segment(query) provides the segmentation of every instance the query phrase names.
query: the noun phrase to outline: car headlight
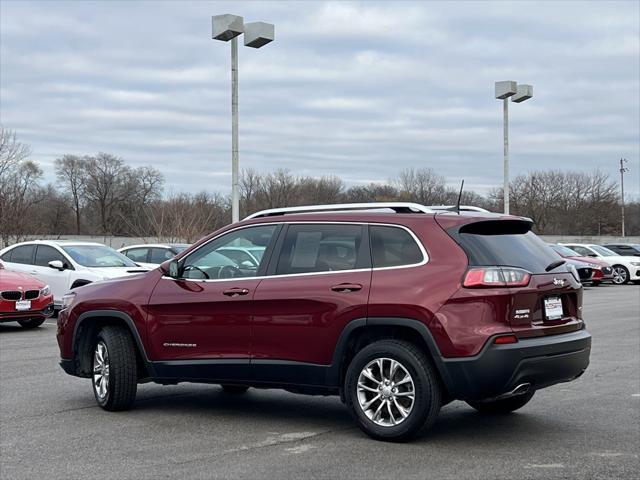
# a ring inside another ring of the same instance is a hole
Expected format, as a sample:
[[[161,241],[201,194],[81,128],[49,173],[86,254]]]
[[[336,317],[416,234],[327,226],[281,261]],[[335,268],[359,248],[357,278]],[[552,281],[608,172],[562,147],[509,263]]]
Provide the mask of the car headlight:
[[[601,270],[601,266],[594,264],[589,264],[589,267],[595,270]]]
[[[640,266],[640,262],[631,262],[630,261],[631,265],[636,266]]]
[[[47,285],[39,291],[42,296],[46,296],[50,295],[51,292],[50,287],[51,286]]]
[[[62,299],[62,309],[65,309],[71,306],[75,300],[76,294],[75,292],[70,292],[66,294],[65,294]]]

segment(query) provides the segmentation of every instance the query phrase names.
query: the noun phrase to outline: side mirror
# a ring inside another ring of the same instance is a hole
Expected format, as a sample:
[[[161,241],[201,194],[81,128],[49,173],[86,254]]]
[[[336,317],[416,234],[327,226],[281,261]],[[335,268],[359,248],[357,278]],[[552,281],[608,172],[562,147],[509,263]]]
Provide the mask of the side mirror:
[[[54,260],[47,263],[50,268],[56,269],[60,271],[62,271],[66,268],[65,267],[62,261],[58,260]]]
[[[598,255],[594,253],[590,253],[589,256],[590,257],[597,257]]]
[[[179,276],[179,263],[177,260],[173,260],[169,262],[168,269],[168,275],[173,278],[178,278]]]

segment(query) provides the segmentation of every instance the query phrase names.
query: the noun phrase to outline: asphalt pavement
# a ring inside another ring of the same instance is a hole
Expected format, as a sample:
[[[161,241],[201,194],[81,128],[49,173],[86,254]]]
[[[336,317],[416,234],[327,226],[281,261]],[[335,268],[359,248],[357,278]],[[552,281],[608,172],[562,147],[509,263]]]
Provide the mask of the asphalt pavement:
[[[4,479],[151,478],[292,478],[497,479],[562,478],[599,479],[638,478],[640,467],[640,286],[604,286],[584,289],[584,316],[593,337],[591,365],[581,379],[537,392],[532,401],[520,411],[507,416],[483,416],[460,401],[444,406],[436,424],[427,434],[410,443],[394,444],[371,440],[356,428],[346,409],[336,397],[312,397],[271,390],[254,390],[240,397],[225,395],[218,386],[185,384],[176,386],[140,385],[135,409],[115,414],[103,411],[95,404],[89,380],[67,376],[59,366],[54,319],[29,332],[13,324],[0,325],[0,479]]]

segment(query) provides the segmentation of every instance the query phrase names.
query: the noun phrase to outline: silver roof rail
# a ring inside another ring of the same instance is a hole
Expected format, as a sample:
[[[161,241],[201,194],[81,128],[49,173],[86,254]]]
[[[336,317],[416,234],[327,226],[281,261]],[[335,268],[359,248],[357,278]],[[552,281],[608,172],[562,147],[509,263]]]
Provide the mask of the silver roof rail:
[[[490,211],[480,207],[475,206],[461,205],[460,207],[460,211],[469,211],[476,212],[491,213]],[[443,211],[448,210],[455,211],[455,205],[432,205],[425,208],[437,211]]]
[[[402,202],[373,202],[371,203],[356,203],[340,204],[320,205],[302,206],[283,208],[278,208],[265,210],[254,213],[243,219],[246,220],[263,217],[300,213],[316,213],[336,211],[369,210],[390,209],[398,213],[436,213],[428,207],[416,203]]]

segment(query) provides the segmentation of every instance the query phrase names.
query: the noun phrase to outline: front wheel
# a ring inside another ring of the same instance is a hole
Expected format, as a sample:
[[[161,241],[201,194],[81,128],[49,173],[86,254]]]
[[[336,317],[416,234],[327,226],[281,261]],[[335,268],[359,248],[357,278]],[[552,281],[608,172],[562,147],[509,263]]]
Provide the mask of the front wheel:
[[[36,328],[40,326],[44,323],[45,319],[46,318],[30,318],[32,319],[18,320],[18,322],[22,328],[27,329],[31,329]]]
[[[614,265],[613,268],[613,283],[617,285],[621,285],[626,284],[629,280],[629,272],[627,268],[621,265]]]
[[[409,439],[424,428],[428,428],[434,422],[441,407],[442,393],[437,375],[430,361],[422,350],[410,343],[398,340],[381,340],[368,345],[358,352],[348,367],[344,386],[346,403],[361,429],[370,436],[376,439],[391,441],[401,441]]]
[[[110,411],[126,410],[132,406],[135,400],[137,389],[137,370],[135,348],[131,336],[127,330],[118,326],[105,326],[98,334],[93,352],[92,375],[92,382],[94,394],[97,402],[103,409]]]
[[[532,389],[529,392],[512,397],[497,400],[483,401],[466,401],[470,406],[482,413],[499,414],[505,414],[510,413],[521,408],[529,402],[532,398],[536,390]]]
[[[594,281],[590,284],[594,287],[599,286],[601,282],[599,281]]]

